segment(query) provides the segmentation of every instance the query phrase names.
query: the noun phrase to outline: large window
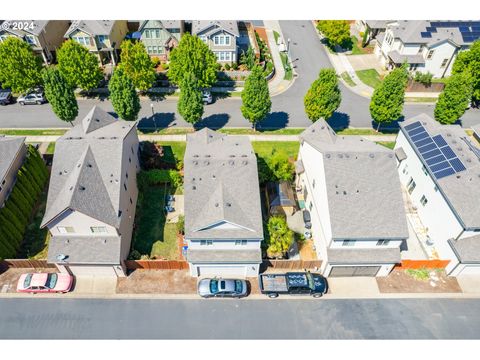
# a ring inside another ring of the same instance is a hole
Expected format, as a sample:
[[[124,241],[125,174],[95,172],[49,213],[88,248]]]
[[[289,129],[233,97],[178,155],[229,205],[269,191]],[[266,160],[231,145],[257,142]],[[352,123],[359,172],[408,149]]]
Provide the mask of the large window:
[[[93,226],[95,227],[90,227],[91,232],[94,233],[107,233],[107,228],[104,226]]]
[[[91,41],[90,37],[86,37],[76,36],[78,37],[73,37],[74,40],[82,45],[87,46],[91,46]]]
[[[228,46],[230,45],[231,37],[228,35],[216,35],[218,36],[214,36],[213,39],[215,45],[224,46]]]
[[[29,44],[34,45],[38,44],[36,43],[36,39],[34,35],[26,35],[26,40]]]
[[[388,245],[390,240],[382,239],[381,239],[377,241],[376,246],[386,246]]]
[[[235,245],[247,245],[247,240],[235,240]]]
[[[57,229],[59,233],[64,234],[69,233],[73,233],[75,232],[73,227],[69,226],[57,226]]]
[[[219,51],[221,52],[216,52],[217,60],[222,62],[227,61],[232,61],[232,53],[230,52]]]
[[[99,45],[103,46],[107,46],[107,42],[108,38],[106,35],[100,35],[96,38],[98,38]]]

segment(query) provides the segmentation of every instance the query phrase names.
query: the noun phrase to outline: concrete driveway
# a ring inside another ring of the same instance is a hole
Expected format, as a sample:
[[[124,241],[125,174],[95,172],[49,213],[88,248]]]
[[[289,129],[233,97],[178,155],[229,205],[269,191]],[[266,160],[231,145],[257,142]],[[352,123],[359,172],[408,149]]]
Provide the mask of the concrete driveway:
[[[373,69],[377,70],[381,74],[386,74],[387,72],[382,67],[375,54],[366,54],[364,55],[351,55],[347,56],[348,59],[355,71],[360,70]]]

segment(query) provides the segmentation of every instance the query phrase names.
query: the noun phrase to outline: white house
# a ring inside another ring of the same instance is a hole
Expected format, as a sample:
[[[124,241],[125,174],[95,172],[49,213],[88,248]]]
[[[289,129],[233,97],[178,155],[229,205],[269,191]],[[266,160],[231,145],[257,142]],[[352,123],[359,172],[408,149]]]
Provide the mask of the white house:
[[[237,20],[201,20],[192,22],[192,34],[196,35],[206,43],[216,56],[218,62],[223,64],[227,63],[231,64],[237,62],[237,55],[238,51],[237,40],[240,35],[240,33]]]
[[[386,276],[396,264],[400,263],[400,246],[409,237],[401,190],[393,151],[357,136],[338,136],[324,120],[318,120],[302,133],[299,155],[296,165],[297,176],[296,181],[297,192],[303,193],[306,211],[310,211],[312,226],[312,235],[317,255],[323,261],[321,270],[325,276]]]
[[[407,190],[411,199],[440,259],[451,261],[446,268],[448,275],[471,274],[480,274],[480,209],[478,201],[480,194],[480,151],[459,125],[442,125],[426,115],[422,114],[405,121],[400,125],[401,129],[395,146],[396,152],[403,155],[397,158],[399,162],[398,169],[401,183]]]
[[[57,265],[61,271],[68,271],[77,275],[86,274],[124,276],[123,262],[129,254],[138,191],[136,181],[136,174],[139,170],[138,151],[138,138],[135,124],[116,119],[98,107],[94,107],[81,122],[62,136],[56,144],[45,214],[41,226],[48,228],[51,236],[48,249],[48,261]]]
[[[384,67],[389,68],[400,66],[405,62],[409,65],[409,69],[414,72],[431,73],[436,78],[441,78],[450,75],[454,61],[458,52],[469,48],[472,42],[480,37],[480,21],[462,21],[400,20],[395,22],[387,24],[385,32],[378,40],[374,51]]]
[[[206,128],[193,134],[188,134],[184,161],[185,227],[185,237],[188,246],[187,259],[190,265],[191,276],[233,276],[246,277],[257,276],[262,259],[261,252],[261,242],[263,238],[262,218],[256,157],[248,138],[240,136],[227,136]]]

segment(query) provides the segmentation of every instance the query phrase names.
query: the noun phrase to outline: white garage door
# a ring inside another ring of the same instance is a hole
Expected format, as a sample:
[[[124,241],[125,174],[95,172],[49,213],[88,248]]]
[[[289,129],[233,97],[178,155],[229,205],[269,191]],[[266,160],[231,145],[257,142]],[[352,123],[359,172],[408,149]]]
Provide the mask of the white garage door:
[[[458,274],[460,275],[480,275],[480,265],[466,265],[463,270]]]
[[[367,276],[376,276],[376,275],[380,269],[380,266],[333,266],[329,275],[331,277],[338,277]]]
[[[246,274],[246,266],[197,266],[197,272],[198,276],[205,277],[215,276],[222,277],[239,277],[243,278]]]
[[[69,268],[73,275],[78,276],[112,276],[116,277],[117,276],[114,270],[113,266],[69,266]]]

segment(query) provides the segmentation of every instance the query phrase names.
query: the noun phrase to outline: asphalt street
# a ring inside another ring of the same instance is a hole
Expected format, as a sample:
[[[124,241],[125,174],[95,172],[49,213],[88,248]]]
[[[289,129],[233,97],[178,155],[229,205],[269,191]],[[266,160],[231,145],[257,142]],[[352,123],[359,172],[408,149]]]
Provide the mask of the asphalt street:
[[[331,67],[328,57],[320,43],[311,21],[281,21],[280,23],[285,39],[291,38],[290,54],[297,74],[296,79],[292,86],[285,92],[272,98],[272,112],[260,125],[266,128],[305,127],[311,123],[304,114],[303,98],[311,83],[317,78],[319,70],[324,67]],[[35,105],[22,107],[18,104],[0,107],[0,128],[46,128],[65,127],[69,125],[56,118],[48,104],[39,106]],[[372,121],[369,112],[369,104],[370,100],[355,93],[341,84],[342,96],[342,105],[329,121],[335,128],[352,127],[372,127]],[[162,128],[169,126],[189,126],[178,114],[176,110],[177,99],[173,98],[168,98],[161,100],[145,100],[141,102],[142,108],[139,115],[140,127],[144,126]],[[217,99],[215,103],[205,106],[205,115],[199,126],[207,126],[212,128],[231,127],[249,127],[250,125],[242,116],[240,111],[241,101],[238,97],[223,99]],[[77,119],[82,119],[87,112],[96,104],[113,113],[113,109],[109,101],[91,100],[79,100],[79,115]],[[404,107],[403,115],[407,118],[423,113],[433,116],[434,105],[410,104]],[[480,109],[468,110],[461,120],[462,126],[469,127],[474,124],[480,123]]]
[[[480,301],[471,299],[420,299],[342,300],[315,299],[309,300],[195,300],[83,299],[24,299],[2,298],[0,302],[0,339],[7,339],[480,339]]]

